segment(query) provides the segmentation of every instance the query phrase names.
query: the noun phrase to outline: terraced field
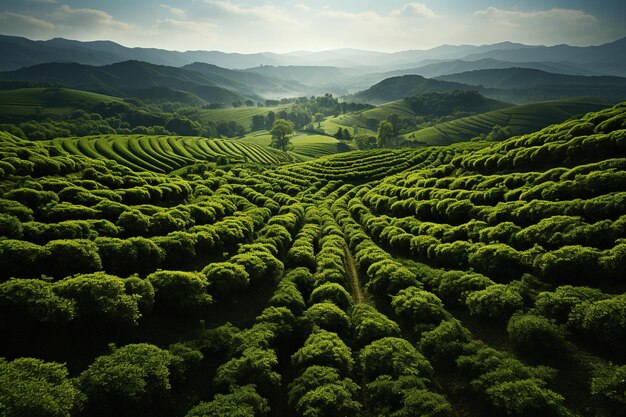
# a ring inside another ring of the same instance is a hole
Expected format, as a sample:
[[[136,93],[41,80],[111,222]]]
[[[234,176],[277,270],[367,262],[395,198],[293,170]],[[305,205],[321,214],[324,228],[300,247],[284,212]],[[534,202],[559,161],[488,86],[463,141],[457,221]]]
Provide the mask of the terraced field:
[[[618,417],[623,415],[626,338],[626,108],[624,104],[498,143],[471,142],[442,146],[349,152],[304,162],[256,167],[249,164],[170,175],[148,172],[218,155],[284,161],[288,156],[252,144],[189,137],[107,136],[29,142],[0,131],[0,218],[5,238],[0,241],[0,315],[5,318],[0,349],[0,394],[28,401],[2,403],[10,415],[50,415],[49,404],[58,405],[58,415],[85,417],[114,415],[167,417],[246,416]]]
[[[125,135],[102,135],[76,138],[59,138],[50,142],[58,149],[69,154],[86,156],[93,159],[114,160],[119,163],[134,170],[168,173],[200,161],[216,162],[220,158],[224,158],[230,162],[250,162],[265,165],[271,165],[297,161],[298,158],[274,149],[262,146],[234,141],[193,137],[159,136]]]
[[[572,116],[598,110],[607,106],[606,102],[593,98],[577,98],[522,105],[498,110],[443,123],[403,135],[406,140],[419,142],[431,145],[442,145],[469,140],[477,136],[490,133],[495,125],[510,127],[514,135],[530,133],[549,125],[562,122]]]

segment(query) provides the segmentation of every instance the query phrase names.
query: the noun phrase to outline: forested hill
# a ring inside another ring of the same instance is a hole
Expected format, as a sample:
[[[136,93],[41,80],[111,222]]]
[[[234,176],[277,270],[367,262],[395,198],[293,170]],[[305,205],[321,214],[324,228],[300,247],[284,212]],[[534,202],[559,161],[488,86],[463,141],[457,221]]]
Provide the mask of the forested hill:
[[[431,92],[441,92],[459,90],[474,90],[477,88],[459,83],[428,79],[418,75],[406,75],[402,76],[388,78],[374,85],[368,89],[354,95],[355,99],[370,103],[377,104],[402,99],[409,96]]]
[[[269,167],[227,159],[185,163],[175,140],[120,141],[119,156],[182,166],[175,175],[130,169],[103,154],[87,156],[66,149],[81,146],[81,140],[35,142],[0,133],[0,331],[0,396],[4,413],[14,416],[328,416],[617,416],[623,414],[626,336],[626,102],[622,104],[498,143],[472,142],[453,145],[355,152]],[[115,144],[104,142],[103,153]]]

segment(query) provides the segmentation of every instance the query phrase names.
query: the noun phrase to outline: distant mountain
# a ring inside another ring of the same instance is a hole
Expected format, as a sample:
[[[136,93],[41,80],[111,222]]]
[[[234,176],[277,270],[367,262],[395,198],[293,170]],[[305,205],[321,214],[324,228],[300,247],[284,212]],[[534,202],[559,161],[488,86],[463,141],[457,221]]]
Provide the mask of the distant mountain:
[[[571,65],[582,70],[605,75],[626,75],[626,38],[600,46],[576,47],[566,45],[550,46],[532,46],[510,42],[482,45],[444,45],[426,50],[412,50],[388,53],[354,49],[340,49],[315,52],[301,51],[281,54],[267,52],[247,54],[213,51],[171,51],[153,48],[130,48],[108,41],[83,42],[58,38],[46,41],[34,41],[20,37],[0,35],[0,71],[13,70],[42,63],[59,62],[73,62],[90,65],[106,65],[131,60],[139,60],[154,64],[180,67],[197,62],[208,63],[231,69],[243,69],[269,65],[277,67],[288,66],[317,66],[349,68],[369,68],[368,73],[377,73],[401,69],[422,67],[439,62],[456,60],[477,61],[488,59],[516,63],[558,63],[558,67]],[[459,68],[455,72],[480,68]],[[551,71],[553,69],[530,66],[534,68]],[[445,73],[424,75],[441,75]]]
[[[519,103],[559,99],[570,97],[591,96],[614,102],[626,100],[626,78],[613,76],[576,76],[550,73],[543,71],[525,68],[509,68],[501,69],[479,70],[437,77],[438,80],[453,82],[458,82],[474,86],[484,94],[492,98]]]
[[[456,74],[444,75],[436,78],[445,81],[449,81],[490,88],[515,89],[528,88],[542,86],[555,86],[559,85],[576,86],[617,86],[622,87],[626,86],[626,78],[614,76],[581,76],[558,74],[543,71],[535,69],[523,68],[507,68],[505,69],[487,69],[464,72]]]
[[[127,61],[120,63],[98,67],[89,65],[56,63],[48,64],[42,64],[14,71],[0,73],[0,79],[13,80],[29,80],[55,82],[66,87],[95,92],[119,97],[132,96],[139,90],[139,96],[145,96],[147,90],[150,94],[150,98],[159,99],[167,99],[172,97],[172,90],[176,90],[191,93],[210,103],[219,102],[229,104],[233,101],[243,100],[254,95],[252,89],[246,97],[221,86],[219,82],[194,71],[171,67],[156,65],[135,61]],[[164,93],[166,97],[159,97],[158,92]]]
[[[215,65],[198,62],[181,67],[186,70],[194,71],[203,75],[221,86],[245,95],[253,91],[257,95],[269,98],[279,98],[306,95],[310,92],[310,88],[290,78],[277,76],[269,76],[251,71],[231,70],[219,67]]]
[[[495,50],[469,54],[464,58],[468,60],[477,60],[489,58],[513,62],[568,62],[582,65],[589,70],[608,75],[626,76],[626,37],[610,43],[597,46],[583,47],[575,47],[566,45],[546,46],[538,46],[523,48]]]
[[[376,104],[383,103],[429,92],[441,92],[459,90],[476,90],[475,87],[455,82],[442,81],[433,79],[428,79],[418,75],[403,75],[405,76],[393,77],[384,80],[372,86],[368,89],[355,94],[354,99],[360,101]]]
[[[486,58],[477,61],[457,60],[439,62],[428,64],[415,69],[398,70],[407,73],[411,71],[416,74],[429,78],[439,77],[439,76],[486,69],[501,69],[517,67],[534,69],[557,74],[574,75],[602,75],[573,64],[561,62],[548,63],[544,62],[512,62],[502,61],[490,58]]]

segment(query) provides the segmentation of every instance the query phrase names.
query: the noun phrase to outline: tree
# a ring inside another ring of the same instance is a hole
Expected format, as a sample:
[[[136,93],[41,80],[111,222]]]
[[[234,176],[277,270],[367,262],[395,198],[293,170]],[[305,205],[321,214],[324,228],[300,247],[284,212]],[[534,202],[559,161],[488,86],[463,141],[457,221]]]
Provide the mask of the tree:
[[[339,140],[343,140],[344,138],[343,128],[339,127],[337,131],[334,136],[335,138]]]
[[[255,115],[252,117],[252,121],[251,130],[254,131],[263,130],[265,127],[266,117],[262,115]]]
[[[394,132],[394,128],[392,123],[388,121],[384,121],[379,124],[378,130],[377,141],[377,147],[381,148],[389,146]]]
[[[321,128],[321,122],[324,121],[325,117],[322,113],[316,113],[314,116],[314,120],[317,124],[318,129]]]
[[[289,136],[294,133],[293,125],[290,121],[282,119],[277,119],[274,123],[270,132],[272,136],[272,141],[271,146],[278,149],[286,150],[290,143]]]

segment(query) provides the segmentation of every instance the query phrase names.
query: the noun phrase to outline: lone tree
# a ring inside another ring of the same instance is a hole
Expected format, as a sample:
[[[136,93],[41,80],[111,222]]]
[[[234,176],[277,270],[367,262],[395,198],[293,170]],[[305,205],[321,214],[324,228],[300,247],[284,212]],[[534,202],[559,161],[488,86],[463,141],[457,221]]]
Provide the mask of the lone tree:
[[[389,145],[393,136],[394,132],[394,128],[392,123],[388,121],[384,121],[379,124],[377,140],[377,144],[379,148],[385,147]]]
[[[282,119],[277,119],[274,123],[270,132],[272,136],[271,146],[275,148],[282,149],[284,152],[290,144],[289,134],[290,135],[294,133],[293,125],[290,121]]]

